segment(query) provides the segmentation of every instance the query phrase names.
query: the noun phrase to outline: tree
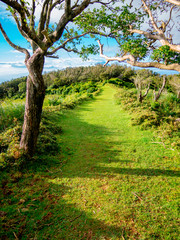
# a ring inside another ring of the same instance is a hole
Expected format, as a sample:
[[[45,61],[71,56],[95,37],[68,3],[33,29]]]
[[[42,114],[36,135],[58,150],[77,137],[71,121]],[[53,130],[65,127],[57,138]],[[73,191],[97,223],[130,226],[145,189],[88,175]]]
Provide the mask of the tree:
[[[81,18],[77,18],[80,27],[86,31],[89,29],[99,32],[100,35],[105,35],[108,37],[114,38],[118,44],[119,48],[119,53],[117,53],[115,57],[109,57],[103,54],[103,46],[99,39],[98,43],[100,48],[100,56],[104,58],[106,61],[105,65],[111,61],[126,62],[133,66],[146,68],[149,67],[153,67],[161,69],[180,71],[180,44],[175,44],[173,40],[174,39],[178,38],[179,30],[178,18],[179,18],[180,5],[179,1],[171,0],[142,0],[132,1],[125,0],[123,7],[116,7],[116,10],[109,8],[107,12],[107,8],[95,9],[93,11],[93,17],[90,11],[83,14]],[[89,21],[89,26],[85,23]],[[150,57],[151,61],[147,61]]]
[[[151,82],[152,73],[148,70],[142,69],[144,70],[139,70],[137,71],[135,76],[132,77],[133,80],[137,90],[138,90],[138,100],[141,104],[143,100],[147,95],[149,91]],[[142,90],[145,89],[146,89],[145,93],[143,94],[142,95]]]
[[[175,75],[170,77],[169,82],[173,89],[176,93],[177,94],[177,98],[180,98],[180,75]]]
[[[20,146],[24,151],[27,156],[32,157],[34,153],[38,136],[41,117],[43,103],[45,95],[45,86],[42,74],[44,66],[45,57],[54,57],[54,55],[58,50],[63,49],[69,52],[73,51],[79,54],[86,57],[88,53],[94,53],[94,46],[90,45],[86,47],[84,46],[80,49],[75,46],[81,43],[80,37],[86,36],[86,33],[81,34],[72,27],[72,23],[75,17],[79,16],[90,4],[99,3],[104,3],[99,0],[78,0],[74,1],[68,0],[46,0],[38,1],[34,0],[30,1],[22,0],[0,0],[0,2],[4,3],[15,21],[18,29],[22,36],[30,43],[33,52],[31,56],[29,50],[13,43],[9,38],[4,30],[4,26],[0,23],[0,30],[4,37],[11,47],[25,54],[25,64],[29,73],[27,80],[26,93],[26,99],[24,121],[22,134],[20,144]],[[55,8],[61,10],[58,22],[53,25],[50,20]],[[39,19],[36,19],[36,11],[37,7],[41,9],[40,15]]]
[[[161,94],[165,87],[167,80],[168,79],[164,76],[163,75],[163,80],[162,85],[163,86],[159,87],[157,94],[155,90],[154,91],[154,101],[157,102],[161,95]]]

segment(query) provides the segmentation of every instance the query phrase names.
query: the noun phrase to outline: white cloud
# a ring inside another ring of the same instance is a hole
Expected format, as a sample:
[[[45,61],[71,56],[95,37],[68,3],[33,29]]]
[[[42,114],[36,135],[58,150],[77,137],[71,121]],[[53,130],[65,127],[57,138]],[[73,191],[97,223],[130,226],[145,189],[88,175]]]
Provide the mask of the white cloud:
[[[56,70],[61,69],[59,70],[69,67],[88,66],[92,65],[91,66],[104,61],[103,59],[97,56],[97,57],[90,58],[89,60],[85,61],[78,57],[70,57],[72,56],[69,57],[56,59],[46,58],[45,64],[44,67],[44,72],[47,72]],[[0,64],[0,82],[6,81],[19,77],[28,75],[28,72],[24,63],[24,59],[22,57],[22,60],[14,61],[1,61]]]

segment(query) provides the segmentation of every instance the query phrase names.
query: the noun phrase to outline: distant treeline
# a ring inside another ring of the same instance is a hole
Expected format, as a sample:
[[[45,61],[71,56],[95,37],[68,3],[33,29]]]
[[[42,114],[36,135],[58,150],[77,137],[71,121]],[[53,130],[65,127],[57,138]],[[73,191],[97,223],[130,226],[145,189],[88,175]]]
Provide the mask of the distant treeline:
[[[99,65],[86,67],[66,68],[65,70],[59,70],[50,72],[44,74],[44,79],[47,90],[50,89],[58,89],[58,88],[66,85],[67,86],[77,82],[95,81],[108,81],[115,84],[123,85],[129,87],[133,86],[134,88],[133,78],[136,74],[136,71],[129,67],[117,65],[116,64],[108,66],[103,67],[103,65]],[[26,77],[22,77],[9,81],[0,84],[0,99],[8,97],[9,98],[13,97],[14,98],[24,98],[26,90]],[[175,88],[171,85],[166,84],[166,88],[170,91],[177,92],[177,85]],[[160,75],[151,71],[147,70],[154,77],[160,78]],[[174,79],[173,75],[167,77],[170,79]],[[177,77],[178,75],[174,75]]]

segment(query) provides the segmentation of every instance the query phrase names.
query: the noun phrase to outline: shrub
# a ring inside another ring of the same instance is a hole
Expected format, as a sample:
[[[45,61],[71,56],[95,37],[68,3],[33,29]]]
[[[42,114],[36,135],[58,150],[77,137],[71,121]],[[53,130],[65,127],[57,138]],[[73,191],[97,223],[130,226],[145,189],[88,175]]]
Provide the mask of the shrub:
[[[177,99],[175,95],[171,94],[164,93],[160,101],[151,103],[152,95],[150,91],[150,97],[145,100],[142,105],[137,102],[135,94],[136,90],[134,89],[128,90],[120,89],[115,96],[116,102],[122,105],[123,109],[127,110],[132,113],[132,125],[140,125],[141,129],[154,128],[156,137],[160,137],[163,142],[173,147],[178,149],[180,146],[180,122],[175,120],[180,117],[180,109],[177,103]]]
[[[61,99],[63,98],[55,97],[51,99],[48,99],[48,105],[51,106],[56,106],[61,104],[63,100]]]

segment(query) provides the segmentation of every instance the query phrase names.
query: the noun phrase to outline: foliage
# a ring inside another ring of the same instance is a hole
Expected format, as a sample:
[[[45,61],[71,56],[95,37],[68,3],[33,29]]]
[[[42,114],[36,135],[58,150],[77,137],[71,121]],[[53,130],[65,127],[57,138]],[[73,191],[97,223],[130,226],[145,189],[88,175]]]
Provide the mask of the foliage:
[[[170,4],[165,1],[131,1],[130,3],[126,1],[121,1],[123,2],[120,7],[116,5],[107,8],[103,6],[99,9],[95,9],[84,12],[83,14],[75,19],[75,22],[83,32],[89,31],[94,33],[93,37],[99,35],[98,38],[105,36],[112,38],[116,41],[119,47],[119,52],[116,52],[116,57],[111,58],[107,56],[105,58],[107,62],[114,61],[125,61],[133,66],[142,67],[153,67],[165,69],[170,69],[179,71],[179,65],[180,61],[179,48],[179,44],[173,44],[173,38],[179,37],[173,35],[179,33],[175,29],[176,26],[178,29],[178,14],[179,8],[174,1]],[[119,56],[126,56],[126,60],[123,58],[120,60]],[[154,61],[148,62],[148,58]],[[166,15],[162,14],[166,11]],[[132,58],[128,58],[130,54]],[[159,48],[159,43],[162,45]],[[173,63],[179,63],[174,65]],[[166,65],[171,65],[170,67]]]
[[[146,57],[148,52],[147,45],[148,44],[146,44],[144,39],[136,37],[138,38],[134,39],[130,39],[124,42],[121,46],[121,51],[122,49],[125,54],[129,53],[135,57],[135,59],[140,60]]]
[[[59,88],[65,86],[65,88],[73,83],[82,82],[90,82],[88,81],[97,82],[107,80],[111,78],[118,78],[124,81],[131,82],[131,77],[136,73],[132,68],[114,64],[110,66],[103,67],[103,66],[99,64],[95,66],[67,68],[63,70],[59,70],[50,72],[44,74],[44,80],[46,87],[46,93],[50,93],[50,91],[52,95],[54,90],[54,94],[62,94],[55,89],[63,90]],[[24,98],[26,93],[25,88],[26,77],[22,77],[0,84],[0,100],[8,97],[7,89],[13,88],[13,92],[12,95],[13,99]]]
[[[22,77],[20,78],[14,79],[10,81],[4,82],[0,84],[0,99],[2,99],[6,97],[10,97],[10,98],[15,95],[17,94],[19,98],[20,94],[21,93],[25,93],[25,90],[19,92],[19,85],[20,84],[22,84],[21,86],[23,86],[23,84],[24,83],[26,82],[26,77]]]
[[[132,118],[132,125],[140,125],[141,129],[147,129],[151,128],[154,129],[155,135],[157,137],[159,136],[164,144],[171,147],[172,143],[173,147],[179,149],[180,146],[178,138],[180,137],[179,133],[180,131],[180,126],[179,121],[176,120],[180,118],[180,109],[179,100],[174,94],[170,93],[164,92],[159,102],[152,102],[153,95],[152,90],[146,99],[143,104],[139,104],[136,100],[136,91],[132,89],[133,90],[124,90],[122,88],[116,96],[116,102],[122,106],[126,110],[131,112]]]
[[[162,46],[154,50],[151,56],[152,60],[154,60],[158,62],[164,62],[165,64],[169,64],[176,63],[180,64],[180,53],[178,53],[176,52],[171,50],[169,46],[165,45],[166,46]]]

